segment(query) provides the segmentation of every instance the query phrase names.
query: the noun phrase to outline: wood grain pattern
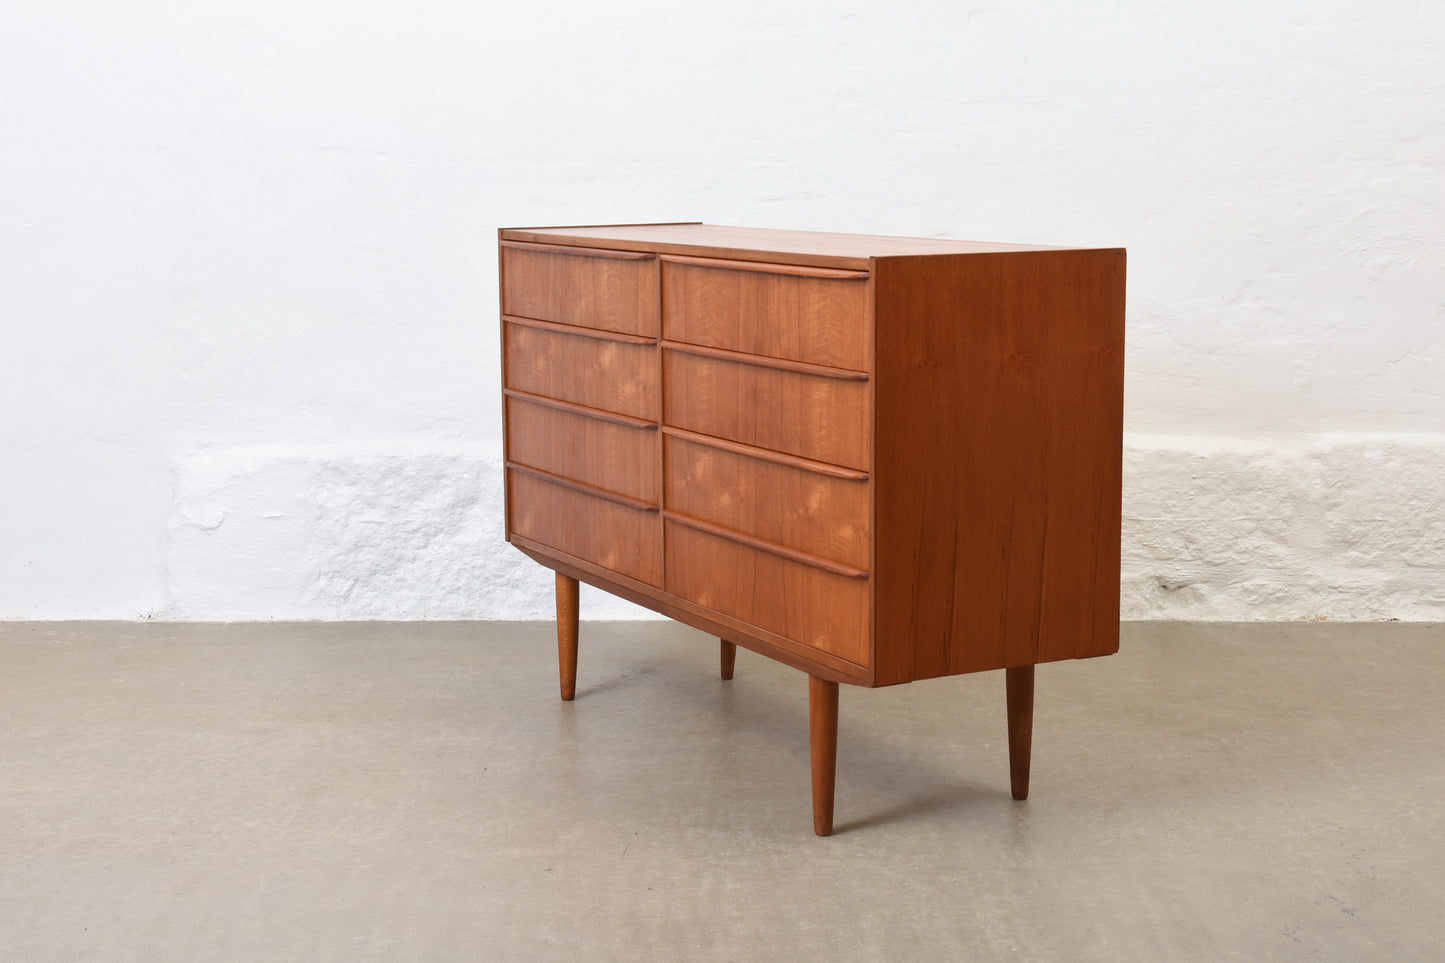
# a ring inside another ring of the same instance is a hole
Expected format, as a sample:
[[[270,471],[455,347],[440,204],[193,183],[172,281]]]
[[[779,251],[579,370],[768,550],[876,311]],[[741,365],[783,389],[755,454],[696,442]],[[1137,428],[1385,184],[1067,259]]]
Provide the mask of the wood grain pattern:
[[[505,326],[506,387],[657,422],[658,418],[658,377],[655,346],[613,341],[508,322]]]
[[[809,676],[809,717],[811,780],[814,827],[815,834],[822,837],[830,836],[833,831],[837,744],[838,711],[838,683]]]
[[[627,425],[513,395],[506,397],[506,428],[511,439],[511,461],[574,479],[654,504],[660,503],[660,475],[655,424]]]
[[[885,685],[955,673],[1005,668],[1011,791],[1018,800],[1028,796],[1035,662],[1105,654],[1117,649],[1122,421],[1124,252],[678,225],[507,229],[500,233],[509,541],[558,573],[559,671],[564,699],[575,691],[577,578],[719,636],[721,677],[732,678],[739,643],[808,673],[815,833],[832,832],[839,682]]]
[[[877,665],[878,684],[1114,652],[1118,643],[1119,531],[1121,479],[1124,252],[1104,250],[879,260],[874,269],[879,337],[876,344],[875,593],[877,638],[888,640]]]
[[[667,591],[679,597],[862,666],[869,664],[868,615],[868,581],[841,576],[682,525],[665,520],[667,572],[665,584]]]
[[[851,481],[867,481],[868,475],[867,471],[858,470],[749,445],[710,435],[706,435],[669,425],[663,427],[662,432],[665,436],[705,445],[711,448],[727,451],[749,458],[761,459],[805,471]]]
[[[866,668],[843,660],[830,654],[680,598],[653,585],[649,585],[518,535],[513,534],[511,545],[547,568],[564,573],[708,634],[727,639],[795,669],[843,683],[867,686],[871,684],[871,672]]]
[[[575,246],[505,240],[500,240],[500,248],[536,253],[551,253],[572,256],[588,256],[618,260],[653,260],[658,256],[652,252],[621,251],[593,248],[580,248]]]
[[[1035,676],[1035,665],[1011,667],[1006,669],[1006,695],[1011,786],[1012,797],[1017,800],[1027,799],[1029,788]]]
[[[731,542],[813,568],[851,579],[865,580],[868,576],[867,570],[836,562],[825,557],[785,546],[773,541],[759,538],[744,532],[690,516],[668,509],[663,509],[663,516],[679,525],[717,536]],[[609,499],[622,497],[608,494]],[[575,485],[575,482],[567,481],[566,485]]]
[[[869,289],[865,279],[832,279],[703,267],[700,262],[663,262],[664,336],[671,340],[841,368],[865,369],[868,363],[866,314]]]
[[[792,264],[779,264],[757,261],[731,260],[714,257],[698,257],[679,255],[664,255],[659,259],[666,263],[689,265],[714,269],[786,275],[797,277],[858,280],[868,278],[868,271],[814,267]]]
[[[668,349],[664,351],[664,407],[667,424],[706,434],[864,471],[868,470],[868,382],[823,377]]]
[[[638,511],[648,513],[658,513],[660,509],[657,504],[640,500],[608,489],[604,489],[566,476],[557,475],[529,466],[514,462],[507,462],[505,466],[510,474],[523,475],[535,478],[554,486],[558,486]]]
[[[596,408],[505,387],[503,391],[504,398],[517,398],[524,402],[572,413],[626,427],[653,430],[660,426],[657,422]]]
[[[578,651],[579,613],[579,587],[577,579],[557,572],[555,579],[556,616],[558,644],[560,693],[562,701],[573,701],[575,696],[576,675]]]
[[[776,370],[788,371],[816,377],[858,381],[868,381],[868,371],[841,368],[747,353],[733,350],[667,340],[663,340],[663,346],[669,351],[679,354],[686,354]]]
[[[974,241],[783,230],[690,223],[669,225],[624,225],[553,228],[504,228],[499,235],[504,239],[740,260],[868,270],[872,258],[910,256],[1052,250],[1049,246]]]
[[[866,480],[849,480],[751,456],[674,435],[665,438],[666,505],[672,510],[866,571],[869,563],[868,526],[868,488]]]
[[[658,513],[638,510],[515,470],[507,470],[513,533],[546,545],[650,585],[659,586],[662,580]]]
[[[621,252],[613,258],[600,251],[557,254],[556,246],[530,249],[524,246],[503,243],[502,303],[505,314],[653,337],[658,335],[658,265],[655,258],[638,259],[634,253]]]
[[[515,325],[581,337],[586,337],[606,341],[651,346],[656,344],[658,339],[654,337],[647,337],[581,326],[521,317],[513,315],[504,315],[503,320]]]

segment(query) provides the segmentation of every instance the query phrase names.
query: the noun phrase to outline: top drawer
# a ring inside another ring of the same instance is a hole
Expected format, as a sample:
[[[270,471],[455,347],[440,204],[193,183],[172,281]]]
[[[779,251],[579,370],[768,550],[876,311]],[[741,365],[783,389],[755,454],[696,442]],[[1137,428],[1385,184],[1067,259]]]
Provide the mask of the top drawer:
[[[867,325],[869,286],[865,272],[671,256],[662,256],[665,337],[670,340],[790,360],[862,371],[868,370]]]
[[[501,244],[502,312],[507,315],[564,323],[655,338],[659,332],[658,262],[655,254],[529,244],[504,240]]]

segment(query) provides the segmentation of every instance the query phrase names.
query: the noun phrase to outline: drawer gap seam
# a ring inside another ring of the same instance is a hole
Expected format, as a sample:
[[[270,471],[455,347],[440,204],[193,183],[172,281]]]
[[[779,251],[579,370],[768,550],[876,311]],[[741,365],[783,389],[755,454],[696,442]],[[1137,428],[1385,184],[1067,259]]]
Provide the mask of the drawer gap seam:
[[[502,314],[503,322],[573,336],[645,346],[651,346],[659,342],[657,338],[637,335],[581,325],[528,318],[509,314]]]
[[[867,280],[870,272],[863,270],[835,269],[778,263],[708,258],[683,255],[664,254],[659,257],[662,262],[710,269],[749,272],[789,277],[838,280]]]
[[[567,256],[580,256],[619,260],[654,260],[658,258],[657,254],[652,252],[624,251],[612,249],[592,248],[512,240],[503,240],[499,242],[501,247],[534,252],[556,254]]]
[[[656,430],[660,427],[658,422],[596,408],[568,401],[513,388],[504,388],[503,393],[508,397],[521,401],[623,426],[641,430]]]
[[[665,338],[661,342],[665,349],[679,353],[711,358],[737,364],[781,370],[838,380],[867,381],[871,378],[868,372],[789,360],[672,340]]]
[[[718,449],[751,458],[848,481],[867,481],[870,473],[856,469],[852,469],[719,437],[664,424],[661,430],[665,435],[687,442]]]
[[[866,580],[869,575],[867,571],[838,563],[831,560],[769,541],[668,509],[663,509],[661,513],[664,519],[745,546],[850,579]]]
[[[553,473],[514,461],[506,461],[505,466],[508,470],[531,476],[540,480],[573,490],[632,509],[649,513],[657,513],[661,510],[659,505]]]

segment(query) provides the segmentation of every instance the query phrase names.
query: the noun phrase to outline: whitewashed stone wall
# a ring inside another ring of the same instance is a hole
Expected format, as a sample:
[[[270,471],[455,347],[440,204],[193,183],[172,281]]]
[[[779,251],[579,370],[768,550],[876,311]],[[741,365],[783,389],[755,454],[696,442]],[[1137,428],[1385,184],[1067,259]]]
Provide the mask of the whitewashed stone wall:
[[[551,575],[501,541],[500,461],[493,449],[461,447],[380,451],[266,447],[202,453],[178,462],[168,556],[170,597],[157,615],[182,618],[384,618],[550,618]],[[1304,449],[1202,443],[1193,438],[1131,438],[1125,452],[1123,615],[1126,619],[1174,618],[1231,620],[1445,618],[1445,438],[1323,439]],[[589,589],[582,608],[586,618],[646,617],[648,612]]]
[[[1122,611],[1127,619],[1277,620],[1294,619],[1376,620],[1445,620],[1445,436],[1322,438],[1300,448],[1203,442],[1196,438],[1133,436],[1126,445]]]

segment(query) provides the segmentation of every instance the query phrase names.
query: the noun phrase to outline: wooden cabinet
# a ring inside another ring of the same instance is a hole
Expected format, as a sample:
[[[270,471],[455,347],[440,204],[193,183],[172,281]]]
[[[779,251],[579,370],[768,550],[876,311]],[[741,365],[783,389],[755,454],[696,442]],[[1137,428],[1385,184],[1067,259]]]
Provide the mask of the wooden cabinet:
[[[975,671],[1005,669],[1014,795],[1026,795],[1034,664],[1113,653],[1118,643],[1125,255],[1122,249],[1079,249],[671,224],[501,230],[500,237],[508,540],[557,574],[562,697],[572,698],[576,656],[576,578],[719,636],[724,678],[730,678],[737,644],[809,674],[816,832],[831,832],[837,683],[878,686]]]

